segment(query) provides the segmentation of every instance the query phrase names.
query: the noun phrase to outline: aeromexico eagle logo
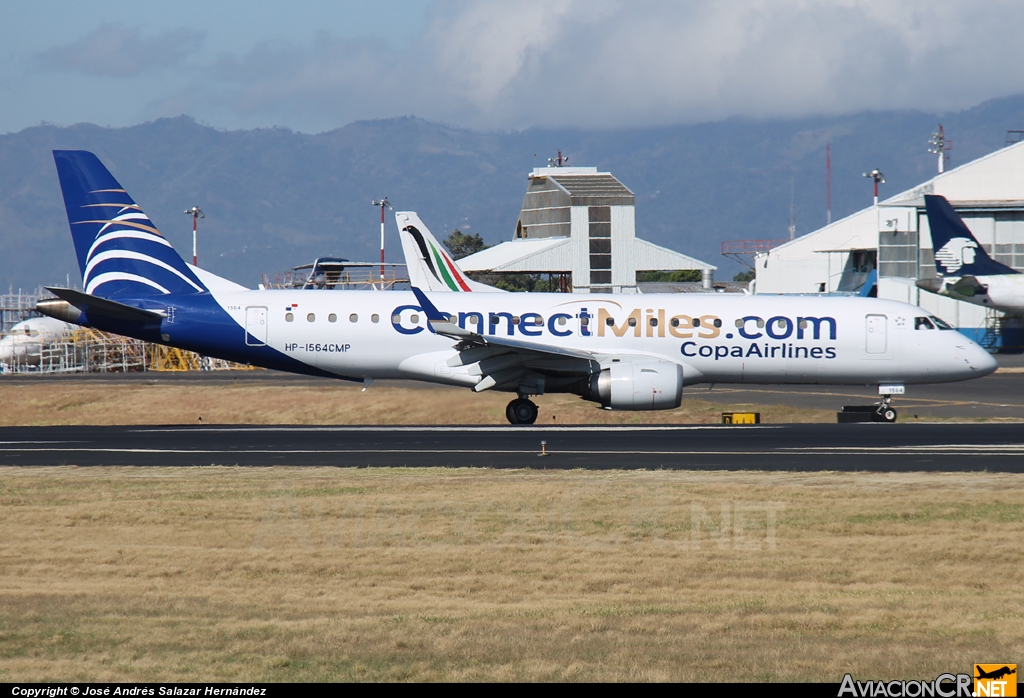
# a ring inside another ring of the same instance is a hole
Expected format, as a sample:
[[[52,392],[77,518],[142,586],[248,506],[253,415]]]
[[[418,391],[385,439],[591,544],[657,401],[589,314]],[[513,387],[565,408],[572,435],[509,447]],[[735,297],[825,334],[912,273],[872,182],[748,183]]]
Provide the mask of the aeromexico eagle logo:
[[[422,256],[435,278],[454,292],[467,292],[471,290],[454,263],[445,251],[441,249],[425,238],[416,227],[409,225],[404,230],[410,234],[416,242]]]
[[[974,264],[978,243],[970,238],[956,237],[951,239],[934,253],[935,259],[942,267],[945,274],[956,274],[962,267]]]
[[[164,294],[191,289],[183,288],[170,289],[166,287],[167,280],[176,277],[199,293],[204,289],[187,276],[183,270],[175,267],[182,265],[172,246],[155,227],[137,204],[121,203],[94,203],[83,205],[87,209],[97,209],[101,216],[111,209],[116,209],[110,217],[99,217],[74,222],[77,224],[97,224],[101,225],[86,255],[83,278],[86,293],[94,294],[99,287],[112,282],[126,282],[142,284]],[[123,190],[98,190],[89,192],[90,195],[126,193]],[[163,284],[154,279],[153,267],[169,272],[173,277],[158,272]]]

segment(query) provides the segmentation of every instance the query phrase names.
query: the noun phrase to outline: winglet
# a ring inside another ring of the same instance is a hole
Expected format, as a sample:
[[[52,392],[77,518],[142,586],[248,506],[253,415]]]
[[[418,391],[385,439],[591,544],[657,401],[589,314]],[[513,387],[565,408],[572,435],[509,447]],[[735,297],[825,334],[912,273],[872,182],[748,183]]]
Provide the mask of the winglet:
[[[431,330],[437,334],[457,338],[465,338],[475,336],[473,332],[461,327],[451,320],[451,316],[441,313],[426,296],[424,292],[413,285],[412,290],[425,314]]]
[[[448,321],[417,286],[412,286],[412,290],[417,300],[427,317],[429,321]]]

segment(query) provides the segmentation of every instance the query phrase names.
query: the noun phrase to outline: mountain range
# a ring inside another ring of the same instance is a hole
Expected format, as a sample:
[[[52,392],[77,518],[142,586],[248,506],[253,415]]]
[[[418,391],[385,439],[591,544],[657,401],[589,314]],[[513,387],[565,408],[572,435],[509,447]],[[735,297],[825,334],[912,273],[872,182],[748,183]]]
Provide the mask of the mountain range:
[[[544,165],[560,149],[574,166],[594,166],[614,174],[636,194],[637,236],[719,265],[718,279],[730,278],[743,268],[719,255],[722,240],[787,238],[792,197],[798,236],[823,226],[826,214],[825,149],[831,143],[833,221],[871,204],[871,183],[862,173],[878,168],[886,175],[882,198],[925,181],[936,173],[936,156],[928,152],[928,138],[941,121],[952,144],[952,167],[1004,147],[1008,131],[1024,128],[1024,94],[992,100],[962,112],[937,114],[914,111],[889,111],[795,119],[731,120],[714,123],[616,130],[534,129],[512,132],[480,132],[410,117],[358,122],[315,135],[278,128],[230,131],[215,129],[182,115],[119,129],[83,124],[62,127],[45,124],[0,136],[0,288],[24,288],[79,279],[51,150],[83,149],[95,152],[185,258],[191,252],[191,219],[183,210],[197,204],[207,215],[200,223],[199,262],[206,269],[252,287],[263,273],[281,272],[324,255],[372,262],[379,258],[379,211],[370,202],[386,195],[398,209],[417,211],[439,239],[455,229],[480,234],[489,245],[512,237],[531,168]],[[387,216],[388,260],[402,261],[393,216]]]

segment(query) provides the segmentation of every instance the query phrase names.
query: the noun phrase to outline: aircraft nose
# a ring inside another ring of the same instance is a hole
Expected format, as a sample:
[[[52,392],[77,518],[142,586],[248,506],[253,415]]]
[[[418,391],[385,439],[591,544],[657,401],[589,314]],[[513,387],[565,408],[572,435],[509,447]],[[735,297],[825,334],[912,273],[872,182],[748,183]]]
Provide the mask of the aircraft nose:
[[[976,343],[970,342],[971,343],[961,349],[961,354],[974,377],[981,377],[993,373],[998,367],[998,363],[993,355]]]

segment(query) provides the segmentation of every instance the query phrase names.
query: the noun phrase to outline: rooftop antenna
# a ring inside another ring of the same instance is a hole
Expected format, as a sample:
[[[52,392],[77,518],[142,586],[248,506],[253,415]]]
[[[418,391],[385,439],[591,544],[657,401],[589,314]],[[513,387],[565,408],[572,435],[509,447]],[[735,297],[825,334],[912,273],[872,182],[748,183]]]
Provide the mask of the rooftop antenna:
[[[878,206],[878,192],[879,184],[886,182],[883,173],[877,169],[873,169],[872,171],[863,173],[864,177],[873,179],[874,188],[874,205]]]
[[[792,240],[795,238],[796,223],[795,222],[795,210],[794,187],[794,179],[791,177],[791,191],[790,214],[790,221],[788,229],[789,233],[789,239]]]
[[[386,196],[382,200],[372,200],[372,206],[379,206],[381,210],[381,230],[380,253],[380,260],[381,264],[380,271],[380,279],[383,283],[385,274],[385,209],[389,209],[393,210],[393,207]]]
[[[831,200],[831,168],[830,143],[826,143],[826,225],[830,225],[832,221]]]
[[[569,159],[566,155],[564,158],[560,149],[557,149],[557,157],[548,158],[549,166],[562,167],[568,164]]]
[[[192,215],[193,219],[193,260],[192,265],[197,267],[197,218],[205,218],[205,215],[201,209],[197,206],[193,206],[193,207],[184,211],[184,213]]]
[[[953,142],[945,138],[942,124],[938,124],[938,131],[931,134],[928,152],[934,154],[938,154],[938,173],[942,174],[949,159],[949,152],[953,146]]]

